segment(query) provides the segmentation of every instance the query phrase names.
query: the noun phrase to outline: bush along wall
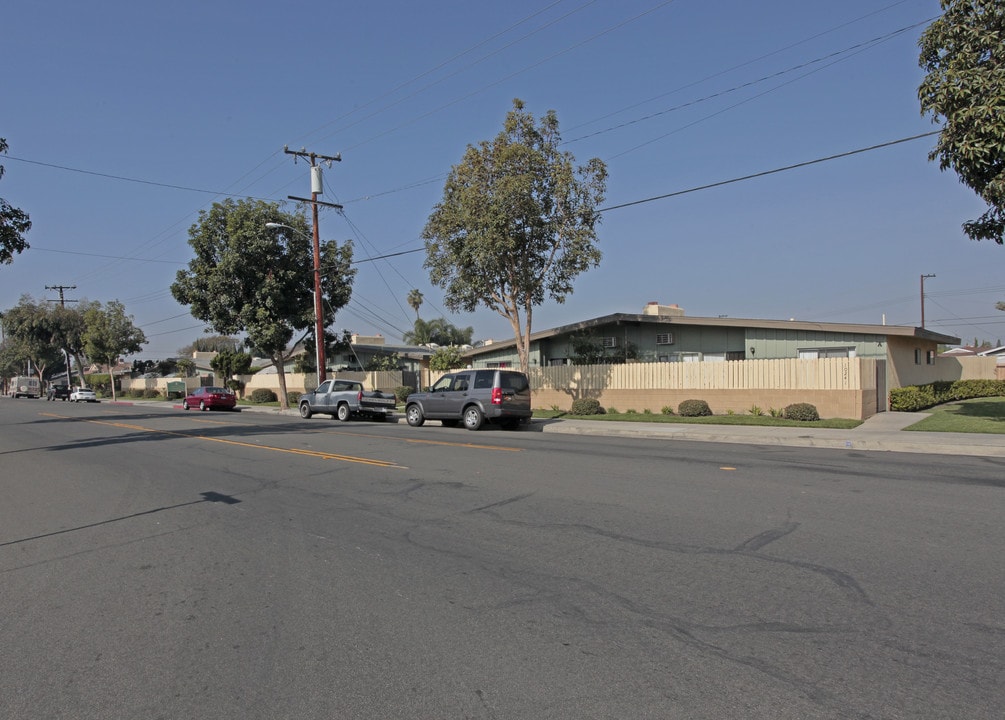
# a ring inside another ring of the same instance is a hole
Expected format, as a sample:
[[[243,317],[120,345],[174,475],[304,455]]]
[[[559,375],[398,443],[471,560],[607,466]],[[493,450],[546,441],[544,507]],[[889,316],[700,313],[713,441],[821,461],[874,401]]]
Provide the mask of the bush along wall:
[[[1005,396],[1005,380],[975,379],[973,380],[939,381],[924,385],[895,388],[890,391],[890,409],[894,411],[903,411],[907,412],[923,410],[943,403],[974,398]]]

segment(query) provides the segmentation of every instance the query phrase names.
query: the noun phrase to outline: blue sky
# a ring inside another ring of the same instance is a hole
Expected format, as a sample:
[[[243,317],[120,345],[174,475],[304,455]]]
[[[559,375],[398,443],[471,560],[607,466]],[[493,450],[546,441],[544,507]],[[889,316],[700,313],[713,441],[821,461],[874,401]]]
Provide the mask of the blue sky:
[[[421,231],[465,145],[495,137],[516,96],[536,115],[556,110],[567,148],[580,162],[597,156],[609,164],[607,207],[656,197],[915,136],[936,129],[918,110],[917,38],[939,9],[937,0],[763,0],[560,0],[327,3],[313,2],[38,3],[15,0],[4,7],[0,65],[3,69],[0,133],[10,144],[0,195],[32,215],[31,249],[0,269],[0,308],[12,307],[23,293],[52,299],[45,285],[76,285],[66,297],[122,302],[149,339],[142,357],[169,357],[201,335],[203,325],[172,300],[168,287],[191,257],[187,231],[202,209],[229,195],[279,200],[310,193],[308,166],[282,153],[285,145],[344,158],[325,173],[325,201],[343,204],[345,213],[321,212],[322,238],[354,241],[357,259],[422,249]],[[568,302],[537,307],[533,326],[539,330],[614,312],[639,312],[648,301],[680,304],[689,315],[920,325],[920,276],[926,273],[926,327],[970,341],[1005,338],[1005,315],[993,306],[1005,297],[1005,248],[967,240],[959,226],[984,210],[973,193],[926,158],[935,138],[927,137],[794,170],[606,211],[600,228],[601,266],[580,277]],[[405,299],[413,286],[425,294],[421,315],[475,328],[475,339],[513,337],[507,321],[490,311],[450,315],[422,267],[423,251],[360,265],[353,300],[331,325],[396,340],[415,318]]]

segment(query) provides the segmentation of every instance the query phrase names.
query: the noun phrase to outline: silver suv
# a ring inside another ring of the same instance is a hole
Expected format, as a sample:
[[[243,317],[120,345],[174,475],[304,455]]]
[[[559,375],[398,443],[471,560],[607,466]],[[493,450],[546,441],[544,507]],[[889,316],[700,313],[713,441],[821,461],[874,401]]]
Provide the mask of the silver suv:
[[[427,392],[413,393],[407,397],[405,414],[408,424],[414,427],[422,426],[426,419],[440,420],[444,426],[456,426],[461,420],[468,430],[478,430],[485,422],[496,423],[507,429],[514,429],[532,416],[530,387],[528,378],[524,373],[510,370],[494,369],[478,369],[458,371],[444,375]]]

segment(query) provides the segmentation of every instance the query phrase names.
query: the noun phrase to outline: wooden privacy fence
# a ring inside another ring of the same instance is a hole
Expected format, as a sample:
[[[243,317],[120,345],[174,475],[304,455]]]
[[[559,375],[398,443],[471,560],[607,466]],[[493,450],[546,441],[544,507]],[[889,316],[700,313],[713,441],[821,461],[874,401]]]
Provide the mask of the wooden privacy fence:
[[[665,407],[675,410],[683,399],[704,399],[716,414],[749,412],[756,407],[765,413],[797,402],[813,403],[822,417],[865,418],[885,407],[885,398],[878,398],[877,360],[856,358],[831,358],[815,360],[788,359],[699,362],[635,363],[599,366],[563,366],[532,368],[531,379],[535,407],[568,410],[576,398],[595,398],[607,409],[661,412]]]
[[[709,362],[675,362],[582,366],[567,365],[532,369],[532,386],[536,389],[556,388],[629,389],[783,389],[850,390],[862,389],[863,365],[867,366],[866,375],[874,382],[875,361],[855,358],[831,358],[815,360],[786,359]]]

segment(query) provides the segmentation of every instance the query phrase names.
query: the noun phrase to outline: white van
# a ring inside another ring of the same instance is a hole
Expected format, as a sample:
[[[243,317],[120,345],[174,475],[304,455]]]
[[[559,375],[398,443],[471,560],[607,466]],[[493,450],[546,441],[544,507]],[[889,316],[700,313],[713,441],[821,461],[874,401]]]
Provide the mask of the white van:
[[[41,398],[41,386],[38,378],[29,376],[16,376],[11,380],[10,389],[11,398],[27,397],[36,398]]]

